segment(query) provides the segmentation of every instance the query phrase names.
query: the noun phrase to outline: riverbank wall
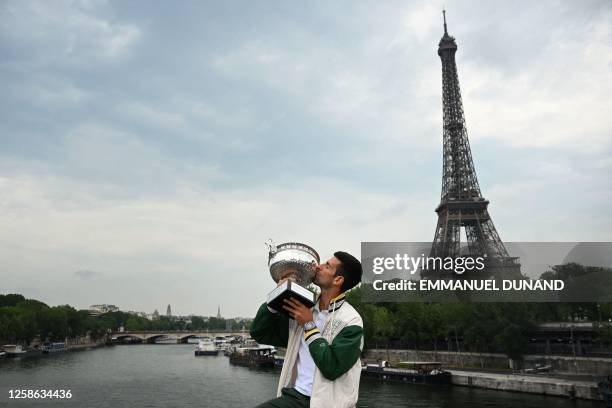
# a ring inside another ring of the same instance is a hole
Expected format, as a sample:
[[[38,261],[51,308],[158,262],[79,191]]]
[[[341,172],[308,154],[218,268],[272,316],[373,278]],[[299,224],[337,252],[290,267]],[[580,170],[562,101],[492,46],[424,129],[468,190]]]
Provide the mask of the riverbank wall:
[[[469,387],[546,395],[563,397],[574,399],[602,400],[596,383],[592,381],[581,381],[549,377],[544,377],[510,374],[502,374],[466,371],[454,370],[449,370],[452,375],[451,380],[453,385],[465,386]]]
[[[442,362],[446,367],[460,369],[505,370],[511,370],[509,359],[504,354],[486,353],[451,352],[437,351],[403,350],[391,349],[370,349],[365,352],[364,358],[374,360],[384,360],[392,362],[407,361],[435,361]],[[525,355],[522,366],[529,368],[536,364],[549,365],[551,373],[574,375],[586,375],[596,377],[604,377],[612,373],[612,359],[608,358],[582,357],[556,356],[550,355]]]

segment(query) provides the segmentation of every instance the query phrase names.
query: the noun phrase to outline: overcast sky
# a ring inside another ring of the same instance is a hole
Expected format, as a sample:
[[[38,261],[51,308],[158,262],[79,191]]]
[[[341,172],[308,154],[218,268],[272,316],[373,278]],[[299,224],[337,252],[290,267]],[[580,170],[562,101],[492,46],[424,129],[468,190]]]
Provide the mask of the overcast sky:
[[[168,303],[175,314],[215,315],[218,304],[224,316],[252,316],[274,284],[267,269],[266,239],[301,241],[314,246],[326,260],[337,249],[359,254],[361,241],[432,241],[441,186],[441,69],[436,47],[443,33],[440,1],[275,1],[244,2],[60,1],[0,1],[0,293],[19,293],[54,305],[67,303],[81,309],[95,303],[112,303],[125,310],[164,311]],[[479,182],[497,228],[504,241],[612,241],[612,96],[612,1],[446,2],[449,32],[458,40],[457,60],[469,135]]]

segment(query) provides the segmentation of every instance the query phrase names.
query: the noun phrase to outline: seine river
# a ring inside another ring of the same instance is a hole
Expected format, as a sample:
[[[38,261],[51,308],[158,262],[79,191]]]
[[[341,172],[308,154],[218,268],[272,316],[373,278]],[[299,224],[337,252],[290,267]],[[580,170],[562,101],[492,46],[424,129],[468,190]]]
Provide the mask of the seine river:
[[[209,407],[220,408],[251,407],[274,396],[280,371],[258,371],[231,365],[226,357],[194,357],[194,345],[123,345],[40,357],[0,360],[0,406],[20,407],[37,406],[88,407]],[[460,387],[444,387],[397,384],[362,379],[358,406],[364,408],[421,407],[425,408],[442,407],[503,407],[538,408],[553,407],[601,408],[602,404],[583,401],[571,401],[561,398],[496,391],[479,390]],[[9,389],[20,389],[71,390],[72,398],[61,400],[9,400]]]

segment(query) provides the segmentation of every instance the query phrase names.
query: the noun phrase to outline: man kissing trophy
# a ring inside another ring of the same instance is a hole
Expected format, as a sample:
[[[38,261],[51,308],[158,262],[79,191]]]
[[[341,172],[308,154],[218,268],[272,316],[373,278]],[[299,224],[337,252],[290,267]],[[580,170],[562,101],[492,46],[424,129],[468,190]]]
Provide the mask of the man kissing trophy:
[[[287,314],[286,310],[282,307],[284,299],[294,298],[309,308],[313,307],[316,301],[315,293],[306,288],[313,282],[315,273],[314,267],[318,265],[320,261],[318,253],[310,246],[300,243],[290,242],[277,245],[276,246],[271,239],[266,244],[269,250],[269,255],[268,264],[271,276],[277,283],[282,280],[287,279],[274,290],[268,294],[267,305],[273,310]]]

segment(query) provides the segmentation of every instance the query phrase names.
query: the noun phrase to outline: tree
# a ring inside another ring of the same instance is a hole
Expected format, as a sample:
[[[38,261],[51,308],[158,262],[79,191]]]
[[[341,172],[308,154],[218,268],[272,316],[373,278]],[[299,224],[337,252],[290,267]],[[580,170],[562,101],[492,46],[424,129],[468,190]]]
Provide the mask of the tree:
[[[0,295],[0,307],[8,307],[15,306],[20,302],[24,301],[25,299],[22,295],[18,294],[9,294],[5,295]]]

